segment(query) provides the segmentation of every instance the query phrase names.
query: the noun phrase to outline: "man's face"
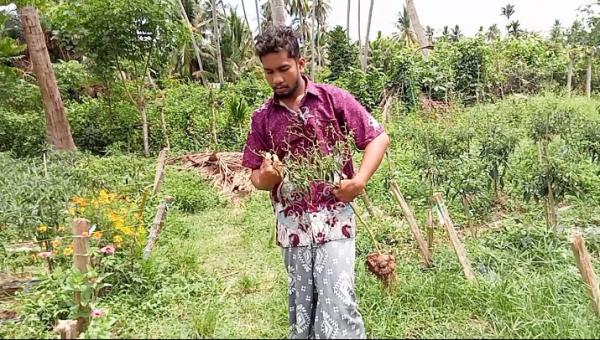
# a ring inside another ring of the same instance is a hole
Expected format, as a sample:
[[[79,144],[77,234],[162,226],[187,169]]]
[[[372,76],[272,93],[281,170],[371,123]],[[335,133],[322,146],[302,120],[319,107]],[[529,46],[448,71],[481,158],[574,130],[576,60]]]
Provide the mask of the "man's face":
[[[291,58],[286,50],[282,50],[282,51],[266,54],[261,59],[266,80],[272,88],[276,97],[281,98],[286,98],[294,94],[300,83],[301,78],[301,74],[304,70],[305,61],[302,57],[297,59]]]

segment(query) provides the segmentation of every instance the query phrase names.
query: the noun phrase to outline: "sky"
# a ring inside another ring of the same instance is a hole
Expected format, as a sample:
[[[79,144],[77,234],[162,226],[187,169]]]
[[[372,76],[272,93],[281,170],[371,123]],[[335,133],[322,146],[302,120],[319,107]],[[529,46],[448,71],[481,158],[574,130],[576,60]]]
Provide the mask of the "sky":
[[[515,5],[515,14],[511,19],[519,20],[522,27],[530,31],[536,31],[546,36],[557,18],[564,27],[569,26],[577,17],[579,7],[589,4],[593,0],[414,0],[421,23],[424,27],[428,25],[436,29],[436,35],[440,32],[444,26],[454,27],[458,23],[463,33],[468,36],[475,34],[482,24],[486,29],[493,24],[497,24],[500,29],[505,31],[506,19],[500,15],[501,8],[508,3]],[[370,37],[372,39],[376,37],[378,30],[384,35],[391,35],[395,30],[395,22],[404,5],[404,0],[374,0]],[[329,28],[339,24],[345,29],[348,0],[329,0],[332,9],[328,21]],[[248,18],[252,27],[256,27],[256,14],[254,0],[225,0],[225,2],[237,7],[238,12],[242,15],[241,1],[245,1]],[[350,27],[351,38],[356,41],[358,37],[357,17],[358,13],[358,0],[351,0]],[[365,39],[370,0],[361,0],[361,38]]]
[[[515,5],[515,14],[511,19],[519,20],[522,28],[547,35],[555,20],[559,19],[564,28],[568,26],[578,17],[580,7],[589,4],[594,0],[414,0],[421,23],[424,27],[428,25],[436,29],[436,34],[440,33],[444,26],[454,27],[458,23],[463,33],[468,36],[474,35],[482,24],[485,29],[495,23],[503,32],[507,23],[505,18],[500,15],[501,8],[508,3]],[[395,22],[404,5],[405,0],[374,0],[370,39],[375,38],[379,30],[384,35],[391,35],[395,30]],[[348,0],[329,0],[332,9],[327,23],[330,28],[340,24],[345,29]],[[225,2],[237,8],[238,12],[243,15],[241,2],[244,1],[251,27],[256,28],[255,0],[224,0]],[[351,0],[350,27],[351,39],[358,40],[358,27],[357,20],[359,0]],[[361,38],[365,39],[370,0],[361,0]],[[261,4],[267,0],[259,0]]]

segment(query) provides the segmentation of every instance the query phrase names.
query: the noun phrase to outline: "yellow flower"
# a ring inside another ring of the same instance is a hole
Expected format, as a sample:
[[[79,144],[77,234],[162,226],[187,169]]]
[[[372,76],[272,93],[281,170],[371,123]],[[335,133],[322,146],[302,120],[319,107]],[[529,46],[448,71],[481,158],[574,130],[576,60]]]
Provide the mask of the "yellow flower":
[[[64,232],[65,228],[64,225],[60,224],[59,225],[57,231],[60,232]]]
[[[53,239],[55,240],[51,241],[51,244],[53,248],[58,248],[61,244],[62,243],[60,239]]]
[[[113,242],[117,248],[120,248],[122,244],[123,240],[123,238],[121,236],[117,235],[113,237]]]
[[[37,228],[37,230],[41,233],[43,233],[47,231],[48,229],[48,227],[44,224],[40,224]]]
[[[103,234],[101,231],[95,231],[97,232],[93,232],[92,237],[97,240],[101,239]]]
[[[69,207],[68,210],[69,215],[71,216],[75,216],[76,214],[76,208],[74,207]]]
[[[103,204],[107,204],[111,202],[114,198],[115,196],[114,194],[110,194],[107,190],[103,189],[101,189],[99,195],[98,194],[98,199],[99,203]]]
[[[88,202],[86,198],[81,197],[77,196],[73,196],[71,199],[71,202],[76,205],[82,207],[84,207],[88,205]]]
[[[73,254],[73,247],[74,246],[70,245],[64,249],[63,253],[65,256],[69,256]]]
[[[123,234],[128,235],[128,236],[133,234],[133,231],[131,227],[127,226],[117,226],[119,227],[115,227],[123,233]]]

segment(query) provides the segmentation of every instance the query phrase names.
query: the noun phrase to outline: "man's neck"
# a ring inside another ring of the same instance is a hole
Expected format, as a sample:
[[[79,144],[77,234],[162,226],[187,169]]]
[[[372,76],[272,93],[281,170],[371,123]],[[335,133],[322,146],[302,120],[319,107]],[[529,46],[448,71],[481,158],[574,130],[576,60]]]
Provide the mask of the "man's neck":
[[[294,93],[290,96],[281,100],[286,106],[294,110],[298,110],[299,108],[300,103],[305,94],[306,90],[306,80],[302,76],[298,87]]]

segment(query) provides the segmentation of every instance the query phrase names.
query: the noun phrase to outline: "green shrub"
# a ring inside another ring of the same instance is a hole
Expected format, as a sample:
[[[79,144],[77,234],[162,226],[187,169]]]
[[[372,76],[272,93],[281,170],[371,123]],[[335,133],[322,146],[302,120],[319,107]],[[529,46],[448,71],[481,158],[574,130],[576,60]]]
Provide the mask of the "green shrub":
[[[193,213],[222,206],[226,203],[222,196],[217,190],[202,180],[199,174],[194,172],[168,169],[165,178],[165,182],[163,192],[166,195],[170,195],[175,198],[174,205],[180,210],[187,213]]]

